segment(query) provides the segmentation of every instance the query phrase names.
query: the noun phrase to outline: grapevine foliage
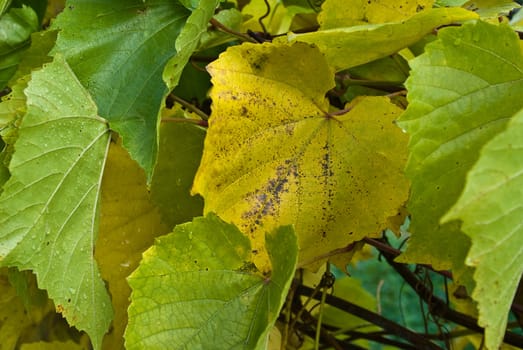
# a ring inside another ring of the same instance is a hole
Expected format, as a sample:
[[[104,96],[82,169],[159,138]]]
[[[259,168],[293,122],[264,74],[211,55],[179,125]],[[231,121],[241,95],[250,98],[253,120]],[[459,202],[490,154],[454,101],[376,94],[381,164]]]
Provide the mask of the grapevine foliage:
[[[398,348],[457,349],[470,345],[492,349],[523,346],[523,224],[523,46],[520,39],[523,17],[513,1],[349,0],[144,0],[0,1],[0,308],[0,349],[192,349],[197,348],[252,349],[367,348],[379,343]],[[383,277],[364,267],[377,256],[397,278],[410,286],[421,303],[425,331],[413,329],[381,311]],[[375,295],[365,285],[373,276],[381,280]]]

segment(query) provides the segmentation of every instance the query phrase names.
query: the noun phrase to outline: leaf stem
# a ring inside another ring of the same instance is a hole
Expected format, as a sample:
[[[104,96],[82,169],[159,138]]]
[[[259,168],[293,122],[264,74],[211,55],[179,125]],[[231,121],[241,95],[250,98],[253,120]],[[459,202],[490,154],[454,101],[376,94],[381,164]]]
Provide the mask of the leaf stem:
[[[348,113],[351,109],[352,111],[353,106],[349,106],[349,107],[333,112],[328,113],[330,117],[342,115]]]
[[[264,0],[264,2],[266,6],[266,12],[260,17],[259,17],[258,21],[262,29],[264,34],[267,34],[267,31],[265,26],[262,20],[269,16],[271,9],[270,5],[268,1],[269,0]]]
[[[383,254],[383,253],[391,254],[395,258],[401,254],[401,251],[379,240],[365,237],[363,240],[366,243],[374,247]],[[452,273],[450,271],[440,270],[435,270],[431,265],[423,264],[418,265],[431,270],[449,279],[453,279]]]
[[[227,27],[220,22],[214,18],[211,18],[210,23],[216,28],[226,33],[230,34],[243,40],[246,41],[253,43],[258,43],[254,39],[247,35],[236,31],[232,29]]]
[[[292,307],[292,302],[294,298],[294,294],[296,285],[294,282],[297,281],[294,279],[292,284],[288,296],[287,294],[287,299],[285,308],[286,312],[285,317],[285,324],[282,339],[282,347],[285,349],[287,346],[288,341],[289,337],[289,326],[291,321]]]
[[[320,306],[316,329],[315,346],[315,350],[319,350],[320,338],[322,327],[323,314],[325,302],[326,297],[329,286],[323,286],[322,291],[322,296],[320,302]],[[329,271],[329,265],[327,262],[327,271]]]
[[[209,116],[201,110],[192,104],[175,95],[171,93],[170,96],[173,100],[192,112],[199,116],[202,120],[207,121],[209,118]]]
[[[399,91],[393,92],[389,94],[383,96],[385,96],[391,98],[391,97],[400,96],[405,96],[407,95],[407,91],[405,90],[401,90]]]
[[[302,262],[298,264],[297,269],[302,268],[306,266],[314,263],[328,258],[334,256],[342,254],[349,252],[354,249],[356,243],[352,243],[342,248],[335,249],[326,253],[315,257],[309,260]]]

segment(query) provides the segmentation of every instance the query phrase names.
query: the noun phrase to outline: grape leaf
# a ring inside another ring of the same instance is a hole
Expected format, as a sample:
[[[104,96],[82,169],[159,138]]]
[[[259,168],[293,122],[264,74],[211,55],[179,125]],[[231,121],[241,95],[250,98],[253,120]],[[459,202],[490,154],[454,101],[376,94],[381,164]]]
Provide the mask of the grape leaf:
[[[0,0],[0,16],[1,16],[5,13],[6,13],[10,6],[12,0]]]
[[[107,283],[111,295],[114,312],[113,326],[110,333],[105,336],[103,343],[103,349],[123,349],[123,336],[127,322],[127,311],[129,304],[129,298],[131,291],[126,279],[137,266],[141,259],[141,254],[153,244],[154,237],[170,231],[162,222],[158,210],[152,205],[143,170],[130,158],[128,153],[119,145],[113,143],[109,150],[106,167],[104,171],[101,192],[100,232],[96,244],[95,257],[100,269],[101,276]]]
[[[162,215],[164,222],[171,228],[178,224],[189,221],[194,217],[202,215],[203,211],[203,202],[200,196],[191,196],[190,191],[195,174],[200,162],[205,134],[204,130],[196,126],[182,123],[164,123],[161,127],[159,155],[156,169],[151,184],[151,197],[158,206]]]
[[[186,349],[200,348],[205,349],[221,348],[226,349],[262,349],[268,334],[279,314],[296,267],[297,255],[297,242],[293,230],[290,226],[280,228],[265,237],[273,268],[270,276],[263,275],[252,266],[252,255],[249,240],[233,225],[225,223],[212,213],[204,218],[196,218],[192,222],[176,226],[173,233],[158,239],[154,246],[145,252],[143,260],[138,268],[128,279],[132,289],[131,304],[129,311],[129,325],[126,331],[126,349],[163,349],[167,348]]]
[[[5,134],[7,126],[12,123],[19,119],[25,114],[26,106],[26,97],[24,94],[24,90],[27,86],[28,81],[30,80],[30,76],[29,75],[19,78],[16,83],[12,86],[11,91],[8,95],[2,97],[2,101],[0,104],[0,125],[1,133]],[[9,141],[5,138],[4,136],[4,141]]]
[[[167,0],[144,1],[138,0],[116,0],[112,1],[72,0],[54,22],[54,26],[61,29],[57,42],[56,52],[63,52],[79,79],[91,94],[99,109],[99,114],[110,122],[111,128],[119,132],[122,137],[124,146],[146,172],[148,181],[150,181],[157,155],[158,115],[168,90],[162,79],[162,74],[168,61],[176,54],[191,55],[184,50],[191,50],[194,46],[186,36],[199,31],[205,16],[210,9],[205,9],[191,17],[191,12],[177,1]],[[179,60],[176,72],[168,70],[166,76],[170,87],[174,86],[185,63]],[[189,17],[195,23],[190,23],[185,35],[178,42],[177,38],[182,31]],[[215,1],[201,1],[207,6],[214,5]],[[177,48],[185,51],[178,53]]]
[[[392,2],[385,0],[347,0],[343,1],[335,0],[326,0],[322,5],[322,10],[319,15],[318,20],[321,30],[351,26],[356,25],[378,23],[397,22],[404,20],[421,11],[432,7],[433,0],[405,0]]]
[[[42,342],[44,341],[22,344],[19,350],[84,350],[84,347],[70,340],[62,342],[63,341]]]
[[[30,76],[31,71],[41,67],[45,63],[49,62],[53,59],[47,55],[54,45],[57,33],[58,32],[49,30],[44,32],[39,32],[31,34],[31,45],[25,52],[19,64],[16,72],[9,82],[11,86],[11,92],[2,98],[2,103],[0,103],[0,135],[5,144],[0,160],[5,167],[9,164],[13,151],[13,145],[18,136],[18,126],[26,110],[26,97],[23,91],[27,86]],[[0,184],[4,184],[1,180]]]
[[[50,303],[46,292],[38,288],[37,285],[36,276],[30,271],[20,271],[16,268],[8,268],[8,280],[15,290],[17,295],[23,303],[26,310],[33,310],[40,308]],[[54,305],[52,309],[54,312]]]
[[[360,80],[365,80],[360,83],[363,85],[369,81],[385,85],[394,85],[399,86],[407,79],[409,67],[407,62],[398,55],[392,55],[349,69],[349,79],[353,79],[352,84],[356,83]]]
[[[49,55],[49,53],[55,44],[58,31],[50,30],[43,31],[32,33],[30,38],[31,44],[29,48],[24,53],[19,63],[17,71],[11,79],[10,84],[20,78],[31,73],[35,69],[40,68],[43,64],[51,61],[52,59]]]
[[[27,83],[30,79],[29,75],[31,71],[42,66],[45,63],[49,62],[53,59],[47,55],[54,45],[57,32],[49,30],[49,31],[33,33],[31,36],[31,46],[25,52],[19,63],[17,71],[13,76],[10,81],[11,92],[2,98],[2,103],[0,103],[0,128],[2,128],[15,119],[21,117],[25,112],[26,97],[22,91],[27,87]]]
[[[201,38],[207,30],[209,20],[213,17],[215,9],[221,0],[199,0],[197,5],[189,17],[188,17],[184,26],[176,40],[175,45],[177,54],[167,62],[165,69],[163,73],[163,78],[166,83],[169,90],[171,90],[177,85],[183,70],[191,55],[197,48]]]
[[[409,106],[400,119],[400,124],[411,136],[409,147],[411,152],[406,171],[412,182],[411,197],[407,208],[412,215],[411,230],[413,234],[405,255],[400,256],[399,261],[433,264],[436,269],[458,268],[462,265],[470,244],[468,237],[462,234],[457,221],[440,224],[439,220],[456,202],[465,184],[465,176],[479,157],[479,149],[495,135],[504,129],[509,118],[523,106],[520,96],[523,94],[523,61],[517,35],[506,25],[496,26],[479,21],[475,23],[468,23],[459,28],[447,28],[440,30],[437,40],[426,46],[426,53],[411,61],[411,76],[407,81]]]
[[[208,31],[202,34],[200,42],[200,50],[217,46],[238,39],[230,34],[219,30],[215,29],[216,30]],[[221,10],[213,16],[215,19],[226,27],[238,32],[241,31],[240,27],[243,20],[242,15],[238,9],[234,8],[227,9]]]
[[[9,178],[10,174],[8,168],[6,164],[6,160],[5,159],[6,155],[3,151],[0,154],[0,192],[1,194],[1,189],[2,187]],[[2,144],[0,141],[0,145]]]
[[[520,8],[521,6],[516,2],[512,0],[472,0],[465,3],[462,7],[475,11],[483,19],[491,18],[496,20],[501,15],[507,16],[513,8]]]
[[[25,92],[27,96],[27,112],[23,119],[15,146],[16,150],[10,164],[11,177],[6,183],[0,199],[0,263],[5,266],[15,266],[22,270],[31,269],[37,276],[39,287],[47,290],[50,297],[54,300],[57,310],[65,316],[70,324],[88,332],[97,350],[112,318],[109,298],[92,255],[97,234],[97,218],[99,190],[106,151],[109,143],[109,133],[106,121],[97,116],[96,106],[61,56],[57,56],[54,61],[35,73]]]
[[[304,42],[316,45],[325,55],[330,65],[338,71],[359,65],[387,56],[413,44],[440,26],[466,20],[477,18],[476,14],[461,8],[440,8],[422,11],[406,20],[397,22],[382,24],[374,24],[337,28],[301,34],[289,33],[286,37],[282,37],[277,41],[296,42]]]
[[[195,65],[189,64],[185,66],[177,86],[172,92],[173,95],[186,101],[190,101],[197,106],[201,106],[208,98],[208,91],[211,86],[209,74],[204,69],[205,64]],[[161,112],[162,120],[165,116],[166,112],[170,108],[164,108]],[[161,136],[160,141],[161,143]]]
[[[294,224],[299,238],[301,265],[317,256],[384,230],[387,217],[395,214],[408,195],[408,184],[403,175],[402,167],[406,159],[406,136],[392,123],[401,110],[384,97],[369,97],[357,102],[349,113],[338,116],[327,115],[325,111],[330,108],[324,94],[333,86],[333,75],[322,54],[315,48],[301,42],[290,46],[266,43],[262,45],[248,44],[230,48],[208,67],[214,85],[211,94],[213,105],[201,163],[195,178],[193,192],[203,194],[206,212],[215,212],[221,217],[235,224],[252,239],[254,250],[258,252],[256,263],[261,270],[268,270],[264,247],[264,233],[281,225]]]
[[[37,31],[39,26],[38,17],[32,8],[24,5],[22,8],[12,8],[5,14],[0,17],[0,89],[4,88],[17,69],[17,66],[21,58],[23,53],[29,45],[29,40],[31,33]]]
[[[476,268],[474,275],[476,286],[471,297],[478,302],[479,316],[478,323],[485,328],[485,344],[488,349],[499,349],[507,323],[508,314],[523,271],[523,227],[521,221],[523,214],[523,167],[520,161],[523,157],[523,109],[511,119],[506,129],[491,140],[483,147],[479,158],[468,174],[465,189],[456,203],[443,218],[444,221],[460,218],[463,222],[462,229],[471,238],[472,246],[467,256],[466,263]]]
[[[0,275],[0,350],[8,350],[15,349],[20,336],[26,327],[30,327],[33,322],[42,320],[41,318],[35,317],[36,312],[28,313],[25,308],[23,302],[17,297],[15,289],[10,284],[8,278],[7,268],[0,268]],[[33,310],[37,311],[35,307]]]

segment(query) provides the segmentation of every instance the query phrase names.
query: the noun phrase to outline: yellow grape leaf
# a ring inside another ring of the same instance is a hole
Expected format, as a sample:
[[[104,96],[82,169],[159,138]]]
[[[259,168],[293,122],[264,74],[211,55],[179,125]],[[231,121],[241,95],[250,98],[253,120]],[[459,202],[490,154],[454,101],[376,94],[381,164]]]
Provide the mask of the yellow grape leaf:
[[[335,0],[326,0],[322,6],[322,10],[318,17],[318,21],[322,30],[366,24],[372,24],[392,22],[396,22],[404,20],[425,9],[431,8],[433,4],[434,0],[401,0],[397,1],[383,0],[347,0],[343,1]]]
[[[407,137],[392,122],[402,111],[385,97],[368,97],[356,102],[347,114],[333,116],[325,113],[329,106],[324,94],[334,86],[333,73],[318,49],[303,43],[288,45],[267,43],[262,45],[246,44],[230,48],[208,67],[214,87],[211,91],[213,106],[201,163],[194,181],[193,192],[202,194],[205,199],[205,212],[215,212],[222,218],[233,223],[251,238],[257,266],[263,271],[269,268],[264,246],[264,233],[281,225],[294,224],[300,248],[299,262],[310,261],[332,250],[381,231],[386,225],[388,217],[394,215],[407,197],[409,185],[402,172],[405,163]]]
[[[2,268],[0,270],[0,350],[6,350],[17,349],[19,344],[23,343],[24,335],[33,331],[46,332],[46,337],[52,337],[53,335],[46,331],[45,325],[42,327],[42,320],[46,319],[50,319],[49,314],[55,314],[54,305],[47,299],[46,294],[37,289],[36,284],[36,278],[32,275],[26,283],[25,289],[21,287],[27,271],[20,272],[14,269]],[[18,290],[13,286],[18,282]],[[25,299],[19,296],[20,294],[24,295]],[[27,299],[29,297],[35,298],[31,300]],[[17,277],[21,280],[16,281]]]
[[[394,22],[380,23],[343,27],[339,27],[300,34],[288,33],[286,37],[278,37],[274,41],[283,42],[304,42],[316,45],[325,55],[330,65],[338,71],[357,66],[390,55],[416,43],[436,28],[445,25],[474,19],[478,17],[476,13],[460,8],[435,8],[422,11],[404,20]]]
[[[0,271],[0,350],[9,350],[14,349],[21,334],[25,327],[31,325],[32,321],[31,319],[26,313],[24,305],[21,300],[17,298],[15,290],[8,281],[7,268],[2,268]]]
[[[115,313],[111,332],[106,335],[103,342],[103,349],[123,349],[123,335],[127,322],[127,310],[131,291],[126,279],[137,266],[141,259],[141,253],[151,246],[156,236],[167,233],[169,229],[162,223],[159,212],[151,203],[144,172],[139,166],[120,145],[112,143],[108,155],[102,183],[102,191],[100,229],[98,240],[96,244],[95,256],[103,279],[107,281]]]
[[[70,340],[64,342],[60,341],[45,342],[43,341],[31,343],[22,344],[19,350],[84,350],[85,348],[78,344]]]

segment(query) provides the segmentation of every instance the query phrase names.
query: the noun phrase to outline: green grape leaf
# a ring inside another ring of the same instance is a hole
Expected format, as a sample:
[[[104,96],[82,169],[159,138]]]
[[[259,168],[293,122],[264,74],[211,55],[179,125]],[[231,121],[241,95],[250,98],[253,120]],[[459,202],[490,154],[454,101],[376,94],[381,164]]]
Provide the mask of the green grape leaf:
[[[178,53],[175,43],[191,13],[177,1],[167,0],[146,1],[131,0],[96,1],[86,0],[71,0],[63,11],[54,22],[54,27],[61,29],[57,42],[56,52],[62,52],[78,78],[91,94],[98,107],[100,115],[109,121],[111,128],[115,130],[122,136],[123,145],[146,172],[148,181],[150,181],[157,155],[159,113],[168,89],[162,79],[162,73],[168,60]],[[173,84],[178,79],[174,76],[168,77]],[[199,23],[203,16],[196,16],[195,20]],[[181,41],[178,45],[187,44]]]
[[[195,69],[196,65],[190,64],[185,66],[177,86],[171,94],[186,101],[190,101],[198,106],[202,106],[202,103],[208,99],[208,91],[211,86],[209,74],[204,69],[205,64],[199,64]],[[164,108],[161,113],[163,119],[165,113],[168,108]]]
[[[476,286],[471,297],[478,303],[479,315],[478,323],[485,328],[485,344],[488,349],[498,349],[503,339],[509,311],[523,271],[523,228],[521,221],[523,214],[523,166],[519,160],[523,159],[523,109],[512,118],[505,130],[488,142],[481,151],[480,157],[468,174],[464,191],[456,203],[443,218],[444,221],[458,219],[463,220],[462,229],[471,238],[472,246],[467,256],[466,263],[476,268],[474,275]]]
[[[189,17],[188,17],[184,26],[176,40],[175,45],[177,54],[172,58],[168,62],[163,73],[163,78],[166,83],[169,90],[171,90],[177,85],[183,70],[193,52],[197,49],[203,34],[207,32],[208,22],[213,17],[215,9],[221,0],[199,0],[197,5]]]
[[[316,45],[325,55],[330,65],[339,71],[375,60],[387,56],[413,44],[440,26],[476,18],[476,14],[461,8],[440,8],[422,11],[404,21],[382,24],[374,24],[337,28],[302,34],[289,33],[286,37],[281,38],[277,41],[297,42],[304,42]]]
[[[5,14],[0,17],[0,89],[3,89],[16,71],[17,67],[22,55],[29,45],[31,33],[37,31],[39,24],[37,15],[31,7],[24,6],[21,8],[12,8]]]
[[[26,107],[26,98],[24,91],[30,79],[30,75],[26,75],[26,76],[19,78],[16,83],[12,87],[10,93],[2,98],[2,102],[0,104],[0,131],[4,140],[5,141],[9,142],[8,138],[5,137],[7,126],[21,119],[25,113]]]
[[[406,19],[425,9],[430,9],[433,4],[433,0],[404,0],[391,2],[387,0],[347,0],[343,1],[335,0],[326,0],[322,5],[322,10],[318,17],[318,21],[322,30],[352,26],[354,25],[384,23],[391,22],[398,22]]]
[[[385,229],[387,218],[395,214],[408,195],[408,182],[404,177],[402,169],[407,157],[407,137],[392,122],[402,111],[385,97],[369,97],[358,101],[348,113],[333,116],[326,113],[330,106],[324,95],[333,85],[333,74],[321,53],[315,47],[302,43],[283,45],[266,43],[262,45],[248,44],[230,48],[208,67],[214,85],[211,91],[213,110],[209,123],[202,160],[194,181],[193,192],[203,194],[206,212],[216,212],[219,216],[236,225],[251,238],[257,254],[256,263],[261,270],[268,269],[264,247],[264,233],[281,225],[294,224],[299,237],[300,253],[300,264],[306,263],[318,256]]]
[[[497,20],[497,18],[501,15],[507,16],[513,9],[522,7],[518,3],[512,0],[472,0],[465,3],[465,4],[462,6],[479,14],[480,18],[489,19],[489,18]]]
[[[207,31],[202,34],[200,41],[200,50],[217,46],[237,39],[236,37],[228,33],[215,29],[216,30]],[[213,18],[214,18],[226,27],[238,32],[240,32],[241,25],[243,20],[241,12],[235,8],[228,9],[222,10],[215,14]]]
[[[98,232],[97,219],[99,190],[105,157],[110,138],[107,123],[97,115],[96,106],[61,56],[57,56],[54,61],[35,73],[25,92],[27,96],[27,112],[23,119],[15,146],[16,150],[10,164],[11,177],[6,183],[0,199],[0,263],[6,266],[15,266],[22,270],[31,269],[37,276],[39,287],[47,290],[50,297],[54,300],[57,310],[65,316],[69,323],[89,334],[96,350],[100,347],[102,336],[106,332],[112,316],[109,297],[93,257],[94,242]]]
[[[136,268],[140,262],[142,253],[153,244],[154,238],[159,235],[169,232],[171,227],[164,226],[157,208],[152,205],[143,170],[130,157],[127,151],[119,145],[112,143],[107,158],[107,164],[104,171],[101,192],[100,232],[96,244],[95,257],[100,269],[101,275],[106,282],[111,295],[114,312],[114,318],[111,330],[105,337],[103,341],[103,349],[123,349],[124,340],[123,336],[128,319],[127,312],[131,290],[126,279]]]
[[[252,266],[252,256],[250,242],[235,226],[224,222],[212,213],[204,218],[196,218],[192,222],[176,226],[173,233],[158,239],[154,246],[145,252],[143,260],[138,268],[129,278],[132,292],[128,327],[126,331],[126,346],[127,350],[140,349],[163,349],[167,348],[186,349],[200,348],[205,349],[221,348],[228,349],[263,349],[267,336],[275,321],[284,302],[296,267],[297,257],[297,244],[293,229],[289,226],[279,228],[265,237],[273,268],[270,275],[263,275]]]
[[[12,0],[0,0],[0,16],[1,16],[5,13],[6,13],[9,8],[11,4]]]
[[[411,197],[408,206],[412,219],[410,229],[413,233],[406,254],[400,256],[399,261],[432,264],[436,269],[458,268],[462,265],[471,242],[461,231],[457,221],[440,224],[439,220],[456,202],[465,184],[466,175],[478,159],[481,147],[493,137],[504,129],[510,117],[523,106],[523,102],[520,97],[523,93],[523,61],[517,35],[506,25],[494,25],[479,21],[475,23],[468,23],[459,28],[445,28],[440,31],[437,40],[426,46],[426,52],[411,62],[411,76],[407,81],[409,106],[400,119],[400,126],[410,134],[410,155],[406,170],[407,175],[412,179]]]
[[[23,303],[26,310],[33,310],[47,305],[49,301],[47,294],[44,290],[39,289],[37,286],[36,276],[30,271],[20,271],[16,268],[8,268],[8,278],[10,283],[16,291],[17,295]]]
[[[366,83],[371,86],[371,84],[393,85],[400,86],[407,78],[409,69],[408,64],[400,55],[392,55],[349,69],[349,80],[347,85],[356,85],[360,79],[363,86]]]
[[[0,135],[5,144],[0,160],[5,167],[9,164],[13,151],[13,146],[18,136],[18,126],[26,110],[26,98],[24,91],[30,78],[31,71],[41,67],[45,63],[49,62],[53,59],[47,55],[54,45],[56,38],[57,32],[49,30],[44,32],[39,32],[31,34],[31,45],[25,52],[18,66],[18,70],[11,79],[11,91],[8,95],[3,97],[0,106]],[[2,177],[9,174],[4,172]],[[0,184],[4,183],[0,179]]]
[[[178,224],[189,221],[194,217],[202,215],[203,211],[203,202],[201,197],[190,195],[191,186],[202,155],[205,133],[203,129],[187,123],[164,123],[161,127],[159,155],[156,169],[151,184],[151,195],[154,202],[158,205],[164,222],[171,228]]]
[[[2,190],[1,189],[2,187],[9,178],[10,174],[8,168],[6,164],[5,165],[6,161],[5,159],[6,155],[4,152],[1,152],[0,155],[0,194]]]
[[[29,48],[24,53],[19,63],[17,71],[11,79],[10,85],[20,78],[29,74],[34,70],[41,67],[45,63],[49,63],[52,59],[49,54],[49,53],[55,44],[58,32],[54,30],[47,30],[43,31],[32,33],[30,38],[31,44]]]

